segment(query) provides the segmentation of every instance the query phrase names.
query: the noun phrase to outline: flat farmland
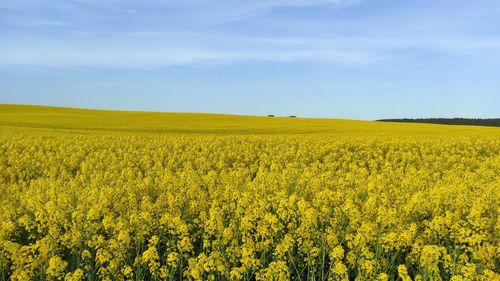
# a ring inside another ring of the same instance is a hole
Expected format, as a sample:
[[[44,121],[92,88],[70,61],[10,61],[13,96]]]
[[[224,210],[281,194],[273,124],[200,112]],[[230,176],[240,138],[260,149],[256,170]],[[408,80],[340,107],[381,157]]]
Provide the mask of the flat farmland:
[[[167,113],[91,110],[36,106],[0,105],[0,280],[404,280],[498,280],[500,276],[499,212],[500,200],[500,128],[397,123],[326,119],[248,116],[192,113]]]

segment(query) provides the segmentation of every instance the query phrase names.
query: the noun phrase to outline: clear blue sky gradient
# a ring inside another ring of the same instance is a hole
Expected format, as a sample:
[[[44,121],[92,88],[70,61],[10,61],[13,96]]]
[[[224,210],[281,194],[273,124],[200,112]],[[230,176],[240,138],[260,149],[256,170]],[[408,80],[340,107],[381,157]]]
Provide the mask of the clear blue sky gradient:
[[[187,112],[207,112],[263,115],[267,114],[362,119],[413,117],[500,117],[500,1],[496,0],[250,0],[166,0],[162,1],[102,0],[2,0],[0,4],[0,103],[40,104],[79,107]]]

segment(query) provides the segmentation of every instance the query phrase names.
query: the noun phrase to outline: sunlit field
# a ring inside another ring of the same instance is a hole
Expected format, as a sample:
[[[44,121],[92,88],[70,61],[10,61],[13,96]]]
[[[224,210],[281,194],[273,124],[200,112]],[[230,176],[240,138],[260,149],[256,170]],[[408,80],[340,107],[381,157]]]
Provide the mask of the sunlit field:
[[[404,280],[500,280],[500,220],[500,128],[373,122],[347,120],[176,113],[127,112],[6,105],[0,105],[0,280]]]

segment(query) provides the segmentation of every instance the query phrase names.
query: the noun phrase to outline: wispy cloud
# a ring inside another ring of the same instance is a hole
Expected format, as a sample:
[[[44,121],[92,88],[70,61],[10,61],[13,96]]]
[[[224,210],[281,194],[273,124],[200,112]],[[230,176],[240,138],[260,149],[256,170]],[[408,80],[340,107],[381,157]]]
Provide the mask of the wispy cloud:
[[[0,65],[34,65],[54,67],[155,67],[212,63],[231,63],[247,61],[331,63],[350,65],[365,65],[390,60],[392,52],[410,49],[415,49],[447,53],[453,55],[476,55],[500,50],[500,39],[483,41],[470,39],[466,43],[458,39],[417,37],[384,37],[364,36],[354,37],[332,36],[328,38],[302,37],[282,37],[278,38],[264,37],[244,37],[196,33],[181,33],[138,32],[122,34],[84,38],[80,37],[48,40],[39,38],[19,38],[12,43],[0,46]]]
[[[7,65],[28,65],[74,67],[90,67],[94,66],[109,67],[155,67],[181,65],[215,63],[232,63],[246,61],[292,62],[296,61],[309,62],[325,62],[347,64],[362,64],[370,62],[373,58],[370,53],[363,50],[349,50],[344,47],[338,49],[333,45],[328,46],[310,40],[306,38],[298,38],[277,40],[260,38],[256,39],[240,37],[227,37],[203,34],[133,33],[113,37],[84,40],[80,39],[48,40],[37,38],[29,38],[17,39],[14,44],[0,46],[0,64]]]
[[[51,20],[34,20],[30,22],[27,22],[28,25],[39,26],[57,26],[61,27],[63,26],[67,26],[71,23],[67,22]]]
[[[384,19],[385,15],[365,15],[359,19],[347,19],[337,18],[342,12],[341,8],[349,9],[364,3],[359,0],[191,0],[145,1],[86,0],[57,1],[7,0],[0,3],[0,8],[16,10],[18,12],[4,12],[3,42],[0,46],[0,65],[27,65],[59,67],[155,67],[212,63],[221,64],[250,61],[323,63],[353,65],[365,65],[390,61],[404,53],[411,54],[415,50],[439,52],[454,56],[497,56],[500,51],[500,34],[475,34],[478,27],[473,25],[484,15],[496,15],[487,9],[471,7],[467,10],[451,9],[452,14],[444,21],[436,16],[426,17],[426,10],[411,9],[403,10],[397,16],[400,23],[389,25]],[[293,12],[297,9],[306,11],[310,8],[320,20],[316,21],[307,16],[296,16]],[[283,8],[290,9],[289,13],[275,14]],[[325,12],[317,6],[326,6],[332,8]],[[33,27],[44,27],[42,32]]]
[[[116,12],[126,14],[149,13],[160,12],[169,17],[173,16],[177,19],[182,18],[187,15],[197,15],[197,17],[189,19],[193,21],[205,20],[209,19],[214,20],[217,18],[222,21],[230,19],[244,18],[253,16],[268,12],[274,9],[286,7],[307,7],[323,5],[333,7],[340,8],[357,4],[362,0],[254,0],[250,1],[246,0],[168,0],[164,1],[146,0],[140,2],[129,0],[70,0],[66,1],[52,0],[41,1],[29,0],[5,0],[0,3],[0,9],[20,12],[25,13],[45,11],[49,11],[53,13],[64,13],[69,19],[73,15],[81,15],[82,10],[86,10],[98,14],[106,14],[110,12]]]

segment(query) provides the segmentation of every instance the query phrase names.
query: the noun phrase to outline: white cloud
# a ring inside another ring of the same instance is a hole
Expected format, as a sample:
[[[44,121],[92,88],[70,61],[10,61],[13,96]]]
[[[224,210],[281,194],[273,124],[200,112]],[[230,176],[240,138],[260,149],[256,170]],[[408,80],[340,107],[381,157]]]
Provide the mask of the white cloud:
[[[178,0],[158,1],[146,0],[139,3],[135,1],[91,0],[56,1],[48,0],[43,5],[57,7],[69,13],[60,19],[40,16],[27,18],[25,25],[29,24],[57,28],[57,32],[32,33],[23,31],[6,33],[0,46],[0,65],[28,65],[78,67],[156,67],[176,65],[213,64],[253,61],[332,63],[350,65],[363,65],[384,62],[404,54],[411,55],[413,50],[427,50],[455,55],[499,56],[494,53],[500,53],[499,38],[459,32],[458,27],[439,29],[443,22],[438,20],[439,26],[431,25],[422,30],[413,28],[422,23],[430,23],[422,16],[425,11],[398,16],[408,20],[397,26],[391,26],[377,17],[363,21],[341,21],[322,18],[317,21],[302,17],[273,19],[265,12],[281,7],[298,7],[325,5],[336,8],[360,3],[360,0],[201,0],[194,1]],[[93,7],[90,11],[97,11],[109,16],[90,17],[88,13],[79,14],[70,9],[71,5],[81,5]],[[20,0],[16,2],[6,0],[0,6],[24,5],[34,7],[38,1]],[[238,22],[210,27],[210,23],[219,23],[230,20],[241,20],[242,26]],[[257,14],[264,16],[253,21],[244,22],[243,17],[251,17]],[[131,31],[121,26],[135,20],[132,26],[137,28]],[[190,23],[180,28],[174,24],[183,20]],[[141,15],[145,10],[161,12]],[[73,19],[78,19],[81,25],[69,23]],[[159,21],[151,21],[151,17],[158,17]],[[105,9],[113,9],[108,15]],[[120,12],[129,13],[124,17]],[[460,27],[468,22],[460,22]],[[91,20],[104,21],[96,23]],[[448,23],[448,27],[455,25]]]
[[[34,20],[30,22],[27,22],[28,25],[37,26],[60,26],[60,27],[64,26],[68,26],[69,24],[68,22],[49,20]]]
[[[289,41],[293,42],[302,40],[303,44],[289,44],[286,40],[262,45],[262,40],[255,40],[248,38],[209,36],[201,34],[180,34],[134,33],[117,37],[82,40],[47,40],[38,38],[24,39],[18,38],[15,43],[0,46],[0,65],[33,65],[55,67],[90,67],[94,66],[111,67],[154,67],[211,63],[232,63],[244,61],[305,62],[326,62],[346,64],[363,64],[371,62],[373,58],[370,53],[363,50],[349,50],[333,46],[329,47],[307,43],[308,39],[295,39]]]
[[[413,36],[393,36],[389,37],[373,36],[329,36],[325,37],[309,36],[296,37],[290,36],[272,37],[201,33],[173,32],[150,32],[113,33],[97,35],[76,33],[62,38],[47,38],[20,36],[7,38],[4,44],[0,45],[0,65],[32,65],[54,67],[157,67],[179,65],[214,64],[223,64],[247,61],[327,63],[359,66],[387,61],[393,53],[403,50],[416,49],[447,53],[451,55],[482,55],[500,51],[500,40],[482,40],[458,38],[448,38]]]
[[[34,0],[5,0],[0,2],[0,9],[16,12],[14,16],[36,14],[45,10],[58,17],[63,17],[69,20],[84,21],[86,16],[90,16],[94,20],[100,18],[101,20],[110,17],[125,17],[136,14],[143,14],[147,15],[144,21],[155,17],[187,23],[205,25],[245,19],[264,14],[278,8],[289,7],[306,7],[324,5],[334,8],[340,8],[360,3],[362,0],[167,0],[163,1],[151,0],[136,1],[132,0],[69,0],[65,1],[55,0],[38,1]]]

